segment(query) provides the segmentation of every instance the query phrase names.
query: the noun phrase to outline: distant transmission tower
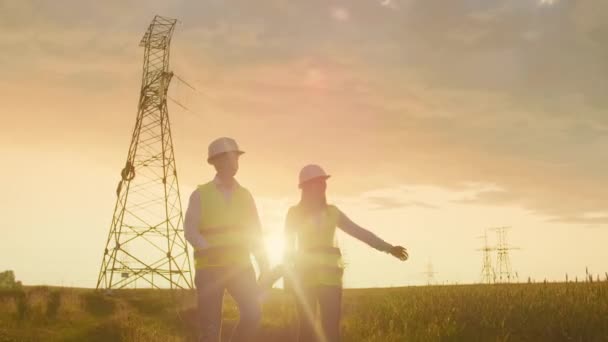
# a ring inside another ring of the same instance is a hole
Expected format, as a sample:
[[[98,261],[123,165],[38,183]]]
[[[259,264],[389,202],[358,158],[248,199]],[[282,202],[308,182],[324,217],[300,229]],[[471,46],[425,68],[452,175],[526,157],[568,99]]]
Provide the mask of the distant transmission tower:
[[[141,279],[145,287],[160,288],[192,288],[192,277],[187,244],[183,236],[183,218],[173,146],[167,107],[167,92],[173,73],[169,71],[170,42],[177,20],[155,16],[140,43],[144,50],[144,60],[142,82],[136,122],[125,166],[121,173],[121,180],[116,191],[117,199],[97,283],[97,288],[123,288]]]
[[[433,265],[430,260],[429,261],[426,267],[426,271],[422,273],[427,276],[427,285],[431,285],[436,283],[436,279],[435,277],[436,273],[434,270]]]
[[[497,265],[496,268],[497,272],[496,277],[496,281],[500,283],[509,283],[513,280],[517,279],[516,273],[512,271],[510,262],[509,251],[512,250],[519,249],[519,248],[510,246],[507,241],[507,231],[510,227],[499,227],[494,229],[497,233],[497,244],[495,249],[497,253],[497,257],[496,261]]]
[[[494,283],[496,276],[493,266],[492,268],[492,261],[491,254],[496,248],[488,246],[487,231],[485,231],[483,236],[479,237],[484,240],[484,244],[482,248],[477,250],[483,251],[483,259],[481,275],[482,283],[489,284]]]

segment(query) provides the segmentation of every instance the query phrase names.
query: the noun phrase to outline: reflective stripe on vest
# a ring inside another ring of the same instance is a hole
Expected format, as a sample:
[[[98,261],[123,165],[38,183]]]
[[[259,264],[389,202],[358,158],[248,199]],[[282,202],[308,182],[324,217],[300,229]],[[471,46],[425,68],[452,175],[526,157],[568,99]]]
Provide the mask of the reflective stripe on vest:
[[[326,209],[318,219],[305,214],[300,207],[292,207],[293,222],[297,238],[298,244],[295,263],[301,280],[305,285],[312,286],[321,285],[342,286],[343,264],[340,249],[336,246],[335,233],[339,217],[339,211],[334,205],[328,205]]]
[[[251,238],[250,227],[252,216],[251,210],[252,206],[250,194],[242,187],[237,184],[228,201],[223,193],[219,190],[214,181],[198,187],[201,200],[201,217],[199,227],[199,231],[208,244],[208,248],[195,251],[195,265],[196,269],[211,267],[220,267],[244,265],[250,263],[249,254]]]

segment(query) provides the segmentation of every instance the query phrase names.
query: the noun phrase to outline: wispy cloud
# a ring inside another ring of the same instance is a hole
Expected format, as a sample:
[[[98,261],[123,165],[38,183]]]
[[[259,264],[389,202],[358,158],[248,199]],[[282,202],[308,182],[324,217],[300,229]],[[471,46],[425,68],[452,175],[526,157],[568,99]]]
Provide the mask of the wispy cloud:
[[[390,197],[371,196],[366,198],[370,205],[372,210],[379,210],[402,209],[412,207],[426,209],[438,209],[438,207],[430,204],[425,203],[421,201],[411,201],[403,200],[402,198]]]
[[[210,97],[195,97],[187,105],[203,113],[204,128],[191,124],[176,127],[190,144],[182,147],[180,155],[193,159],[199,155],[206,136],[229,133],[239,137],[254,153],[248,156],[249,168],[254,174],[273,174],[272,180],[257,181],[266,191],[283,195],[300,165],[311,160],[325,164],[337,176],[332,186],[341,193],[354,194],[401,184],[431,185],[454,189],[470,182],[497,185],[502,191],[489,191],[463,201],[501,205],[516,203],[542,215],[561,217],[567,221],[604,208],[608,195],[602,190],[608,182],[606,94],[608,7],[604,1],[558,2],[548,7],[531,1],[446,2],[442,1],[352,1],[342,7],[332,7],[325,1],[286,2],[241,0],[232,2],[214,1],[148,2],[142,12],[138,2],[59,1],[51,3],[25,1],[0,3],[1,89],[14,94],[4,104],[11,112],[24,107],[18,94],[37,93],[47,101],[27,104],[28,119],[11,118],[41,137],[50,137],[46,124],[29,124],[34,114],[47,124],[51,113],[62,113],[53,120],[55,127],[74,131],[74,122],[81,122],[88,103],[107,114],[109,132],[95,133],[96,126],[77,128],[83,134],[98,134],[97,149],[114,148],[125,117],[114,107],[136,97],[141,55],[136,43],[155,12],[181,18],[174,43],[173,65]],[[385,207],[434,205],[377,197],[374,206]],[[398,4],[400,11],[388,11],[382,4]],[[127,97],[121,89],[133,86],[133,95]],[[3,139],[19,139],[9,131]],[[194,167],[199,160],[182,163]]]

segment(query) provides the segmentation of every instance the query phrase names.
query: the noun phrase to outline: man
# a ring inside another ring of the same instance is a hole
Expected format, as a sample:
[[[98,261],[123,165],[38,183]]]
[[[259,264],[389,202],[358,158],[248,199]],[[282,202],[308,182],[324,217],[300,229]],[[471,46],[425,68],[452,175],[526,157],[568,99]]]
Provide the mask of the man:
[[[239,309],[240,319],[231,340],[235,342],[250,340],[260,322],[261,314],[261,307],[259,299],[259,290],[250,257],[251,252],[255,256],[261,275],[268,272],[268,260],[263,246],[260,222],[255,203],[250,192],[239,184],[234,178],[239,168],[239,158],[244,152],[240,150],[235,140],[224,137],[215,140],[209,145],[207,162],[215,167],[216,175],[212,181],[198,187],[191,195],[184,222],[185,238],[193,246],[196,270],[195,278],[202,331],[200,341],[211,342],[219,342],[221,333],[223,295],[225,290],[233,297]]]

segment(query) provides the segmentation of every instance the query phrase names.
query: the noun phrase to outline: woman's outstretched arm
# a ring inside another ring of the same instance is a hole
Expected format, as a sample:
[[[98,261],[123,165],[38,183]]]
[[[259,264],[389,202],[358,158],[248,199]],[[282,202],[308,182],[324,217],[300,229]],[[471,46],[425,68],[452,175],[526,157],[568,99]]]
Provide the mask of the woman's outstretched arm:
[[[340,215],[338,221],[338,227],[346,233],[367,244],[377,250],[388,253],[396,257],[401,260],[406,260],[408,256],[406,249],[401,246],[394,246],[380,238],[370,231],[358,225],[348,218],[344,213],[340,211]]]

